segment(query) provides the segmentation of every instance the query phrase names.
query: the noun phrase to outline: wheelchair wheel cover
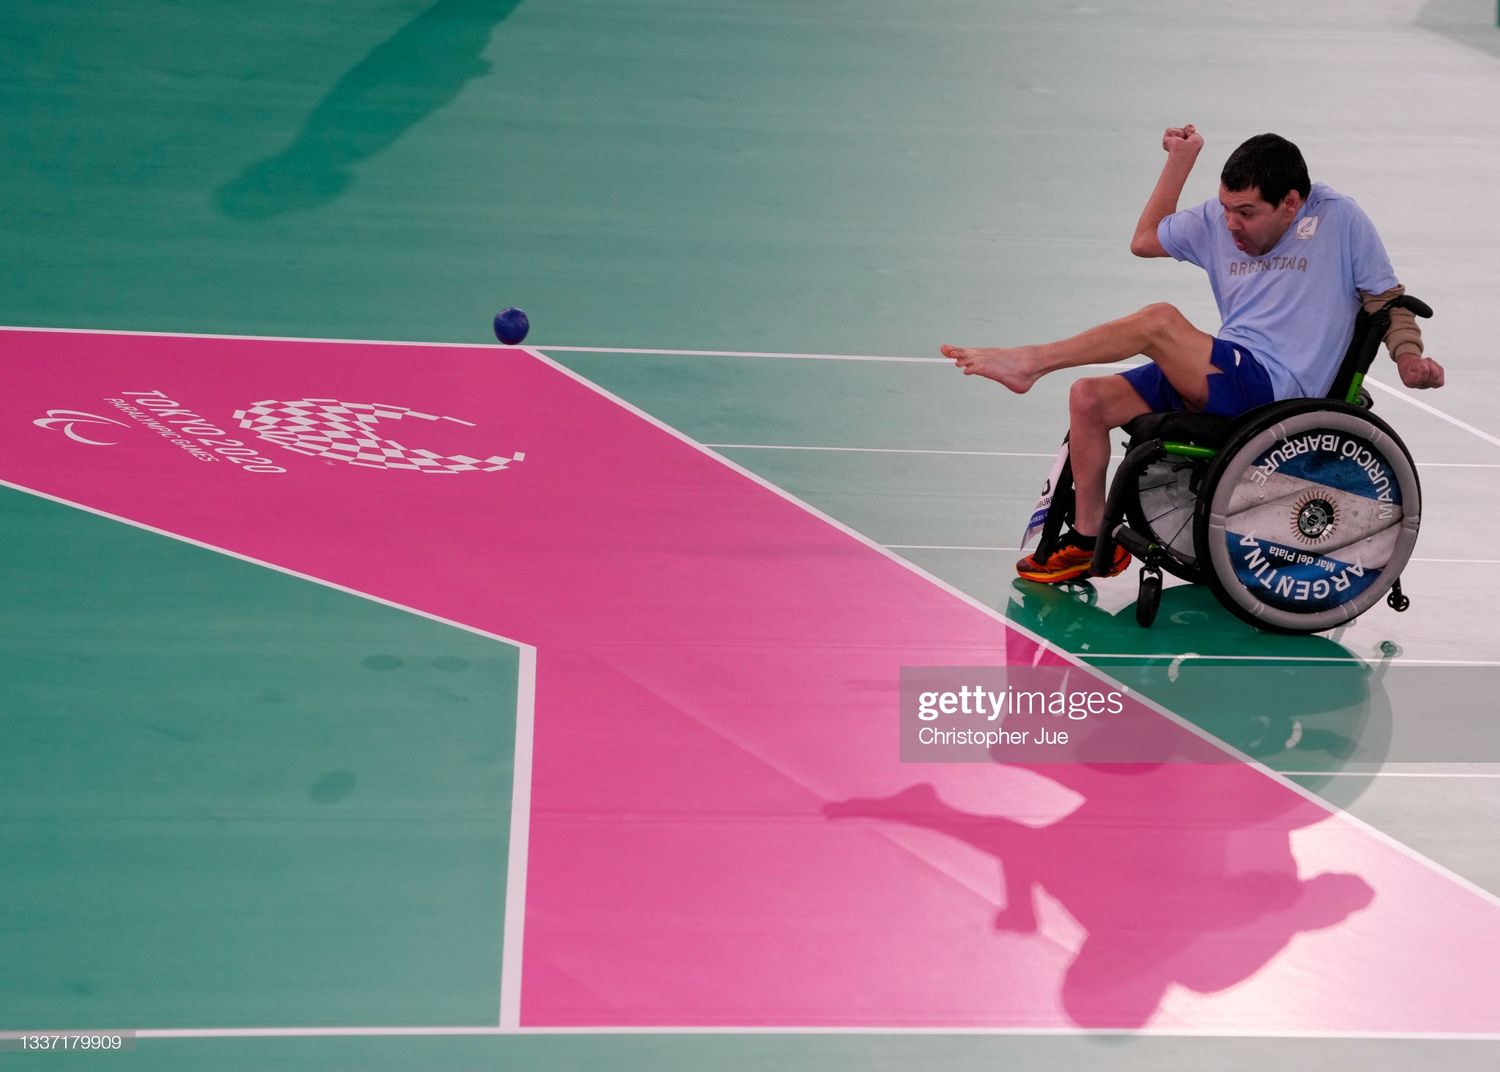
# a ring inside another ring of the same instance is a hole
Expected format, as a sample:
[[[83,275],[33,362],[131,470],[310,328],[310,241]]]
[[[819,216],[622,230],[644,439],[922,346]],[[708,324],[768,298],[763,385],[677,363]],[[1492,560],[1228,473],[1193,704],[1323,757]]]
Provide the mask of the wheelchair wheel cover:
[[[1379,601],[1390,589],[1412,554],[1420,522],[1420,486],[1410,455],[1394,430],[1366,410],[1325,400],[1296,400],[1269,408],[1228,442],[1207,473],[1195,528],[1199,557],[1208,584],[1226,607],[1251,624],[1281,632],[1318,632],[1349,621]]]
[[[1198,497],[1191,487],[1196,470],[1203,462],[1165,455],[1143,468],[1138,476],[1136,494],[1128,499],[1125,505],[1126,517],[1134,531],[1167,549],[1168,555],[1161,563],[1162,568],[1189,582],[1198,583],[1203,579],[1203,570],[1198,566],[1195,527]]]

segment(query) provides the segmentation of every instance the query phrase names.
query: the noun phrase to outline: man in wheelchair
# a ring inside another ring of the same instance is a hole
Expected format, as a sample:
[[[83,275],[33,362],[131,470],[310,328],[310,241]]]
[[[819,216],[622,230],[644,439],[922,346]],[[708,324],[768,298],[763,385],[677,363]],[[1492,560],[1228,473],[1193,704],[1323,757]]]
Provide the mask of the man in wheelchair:
[[[1114,375],[1081,378],[1071,388],[1069,442],[1074,496],[1071,529],[1017,562],[1017,573],[1028,580],[1059,585],[1095,574],[1114,576],[1130,565],[1131,554],[1117,543],[1099,571],[1091,568],[1104,510],[1111,431],[1147,413],[1181,411],[1232,417],[1275,401],[1326,396],[1352,339],[1359,310],[1390,317],[1383,339],[1407,388],[1441,387],[1444,369],[1426,356],[1413,312],[1390,304],[1404,293],[1374,226],[1355,202],[1321,183],[1312,184],[1299,148],[1274,133],[1255,136],[1236,149],[1223,167],[1219,197],[1180,212],[1176,206],[1204,142],[1193,125],[1165,130],[1162,143],[1168,158],[1136,227],[1130,250],[1139,257],[1174,257],[1206,270],[1223,321],[1216,337],[1197,329],[1173,305],[1155,304],[1067,339],[1041,345],[1001,348],[941,347],[965,374],[987,377],[1021,395],[1049,371],[1145,355],[1151,362]]]

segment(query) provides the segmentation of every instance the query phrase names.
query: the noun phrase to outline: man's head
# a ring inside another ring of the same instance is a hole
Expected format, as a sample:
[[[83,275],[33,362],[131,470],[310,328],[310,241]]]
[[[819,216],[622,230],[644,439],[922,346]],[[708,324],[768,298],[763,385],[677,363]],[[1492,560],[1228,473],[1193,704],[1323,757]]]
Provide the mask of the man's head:
[[[1225,209],[1227,226],[1238,248],[1252,255],[1263,255],[1277,244],[1306,200],[1311,186],[1307,168],[1299,149],[1291,142],[1275,134],[1262,134],[1248,139],[1231,154],[1221,173],[1220,199]]]

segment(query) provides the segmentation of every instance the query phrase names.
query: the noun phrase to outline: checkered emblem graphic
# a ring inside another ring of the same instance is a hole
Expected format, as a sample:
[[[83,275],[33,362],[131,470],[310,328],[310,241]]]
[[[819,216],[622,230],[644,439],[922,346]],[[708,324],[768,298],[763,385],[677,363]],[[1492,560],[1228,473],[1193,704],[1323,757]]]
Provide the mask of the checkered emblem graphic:
[[[414,471],[431,474],[498,471],[524,459],[524,454],[479,458],[462,455],[442,455],[429,450],[414,448],[376,434],[373,429],[380,423],[412,419],[431,422],[440,420],[474,428],[472,422],[420,412],[399,406],[373,403],[348,403],[333,399],[302,399],[290,401],[265,400],[233,413],[240,427],[256,434],[259,438],[300,454],[370,468]]]

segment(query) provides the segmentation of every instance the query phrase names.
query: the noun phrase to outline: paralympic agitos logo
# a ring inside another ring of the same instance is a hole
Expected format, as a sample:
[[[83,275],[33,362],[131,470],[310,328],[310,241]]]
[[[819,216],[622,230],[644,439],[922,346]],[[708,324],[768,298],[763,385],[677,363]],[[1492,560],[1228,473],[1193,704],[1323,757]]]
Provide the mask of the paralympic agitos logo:
[[[33,424],[44,429],[55,430],[60,429],[69,439],[83,444],[99,446],[118,445],[119,438],[106,439],[92,438],[80,431],[80,426],[94,435],[118,435],[105,428],[94,428],[90,426],[116,426],[120,428],[128,428],[123,422],[83,411],[64,409],[48,409],[46,417],[35,420]]]

